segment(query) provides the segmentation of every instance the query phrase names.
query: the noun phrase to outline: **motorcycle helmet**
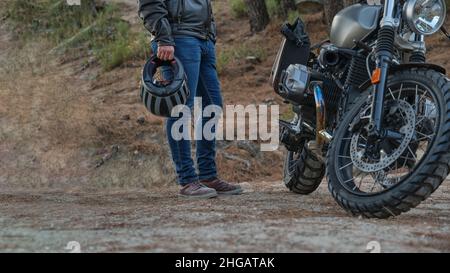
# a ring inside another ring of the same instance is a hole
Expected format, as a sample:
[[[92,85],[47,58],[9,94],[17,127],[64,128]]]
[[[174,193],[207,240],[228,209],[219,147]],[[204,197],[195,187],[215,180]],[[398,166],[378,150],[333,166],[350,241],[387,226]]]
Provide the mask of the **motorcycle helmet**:
[[[186,103],[190,93],[187,85],[185,72],[181,63],[177,58],[171,61],[163,61],[154,56],[152,56],[145,65],[142,72],[141,93],[141,100],[152,114],[163,117],[171,117],[172,111],[175,106],[187,104]]]

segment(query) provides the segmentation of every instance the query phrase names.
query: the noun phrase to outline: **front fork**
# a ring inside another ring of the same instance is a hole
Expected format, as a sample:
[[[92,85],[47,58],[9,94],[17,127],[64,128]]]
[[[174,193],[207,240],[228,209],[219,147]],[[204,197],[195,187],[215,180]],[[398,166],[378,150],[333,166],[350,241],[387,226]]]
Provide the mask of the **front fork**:
[[[389,71],[393,57],[396,28],[398,27],[399,21],[395,16],[396,9],[395,0],[386,0],[385,2],[383,19],[381,23],[381,27],[379,31],[376,49],[376,68],[373,73],[372,78],[372,84],[374,85],[372,97],[372,108],[369,126],[368,127],[368,138],[366,150],[367,154],[379,158],[379,152],[378,145],[380,141],[391,133],[384,130],[383,125],[385,96]]]

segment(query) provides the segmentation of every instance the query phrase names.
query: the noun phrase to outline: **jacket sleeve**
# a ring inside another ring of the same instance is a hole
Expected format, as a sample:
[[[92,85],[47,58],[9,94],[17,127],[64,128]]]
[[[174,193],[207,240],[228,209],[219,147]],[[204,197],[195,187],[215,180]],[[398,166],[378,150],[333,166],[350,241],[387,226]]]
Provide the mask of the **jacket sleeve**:
[[[142,19],[147,30],[149,30],[155,38],[155,41],[160,45],[174,45],[174,40],[173,40],[171,27],[168,18],[168,10],[163,0],[138,0],[139,14],[140,18]]]

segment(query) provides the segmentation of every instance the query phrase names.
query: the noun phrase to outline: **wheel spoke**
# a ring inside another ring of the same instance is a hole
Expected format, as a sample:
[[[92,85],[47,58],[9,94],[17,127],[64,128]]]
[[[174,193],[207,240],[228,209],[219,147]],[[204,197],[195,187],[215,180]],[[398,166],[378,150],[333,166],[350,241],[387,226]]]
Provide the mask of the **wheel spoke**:
[[[359,183],[359,184],[358,188],[361,189],[362,185],[362,183],[364,180],[369,174],[367,172],[361,179]]]
[[[396,98],[393,93],[391,88],[388,88],[389,91],[391,96],[392,96],[393,100],[396,100]]]
[[[344,184],[347,184],[355,180],[353,179],[355,178],[352,178],[346,181],[344,181]]]
[[[410,146],[408,144],[408,149],[411,154],[416,162],[417,162],[417,160],[416,156],[413,151],[412,151]]]
[[[424,98],[425,98],[428,93],[428,91],[424,90],[425,91],[422,95],[419,101],[419,105]]]
[[[353,162],[351,162],[347,164],[339,169],[340,170],[342,170],[348,167],[353,165]]]
[[[431,140],[433,136],[434,138],[435,134],[436,133],[430,134],[432,135],[427,135],[420,132],[421,131],[416,131],[416,133],[424,137],[421,138],[426,138]]]
[[[409,160],[413,160],[414,159],[409,157],[403,156],[398,157],[401,159],[405,159],[405,161]],[[405,167],[404,165],[403,167]]]
[[[402,93],[403,88],[403,84],[402,82],[400,89],[398,97],[398,100],[400,100]]]
[[[393,93],[391,88],[388,88],[389,91],[391,96],[392,96],[393,100],[397,100],[397,99],[394,95],[394,93]],[[398,100],[400,100],[401,95],[403,87],[403,85],[402,83],[399,93]],[[405,117],[401,111],[399,111],[399,112],[402,117],[404,121],[405,119]]]
[[[370,190],[370,193],[372,193],[378,183],[376,179],[374,179],[374,182]]]
[[[418,114],[419,103],[418,98],[418,85],[416,85],[415,92],[415,106],[416,114]]]
[[[417,116],[417,118],[422,118],[420,120],[416,122],[416,128],[417,126],[417,125],[421,124],[427,117],[425,116]]]

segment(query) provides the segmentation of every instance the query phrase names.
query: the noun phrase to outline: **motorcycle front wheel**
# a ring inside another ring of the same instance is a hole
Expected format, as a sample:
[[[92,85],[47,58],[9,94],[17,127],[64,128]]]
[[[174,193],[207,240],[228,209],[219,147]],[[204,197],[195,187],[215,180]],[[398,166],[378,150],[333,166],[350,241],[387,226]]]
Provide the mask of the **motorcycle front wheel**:
[[[395,139],[384,139],[379,143],[377,156],[368,156],[365,150],[367,142],[367,130],[371,109],[371,100],[367,92],[351,108],[344,116],[334,133],[333,140],[327,155],[327,174],[329,190],[339,205],[352,214],[369,218],[387,218],[399,215],[417,206],[436,190],[449,174],[450,162],[450,85],[444,75],[432,70],[424,69],[410,69],[396,72],[389,77],[385,100],[383,128],[396,132],[403,137]]]

